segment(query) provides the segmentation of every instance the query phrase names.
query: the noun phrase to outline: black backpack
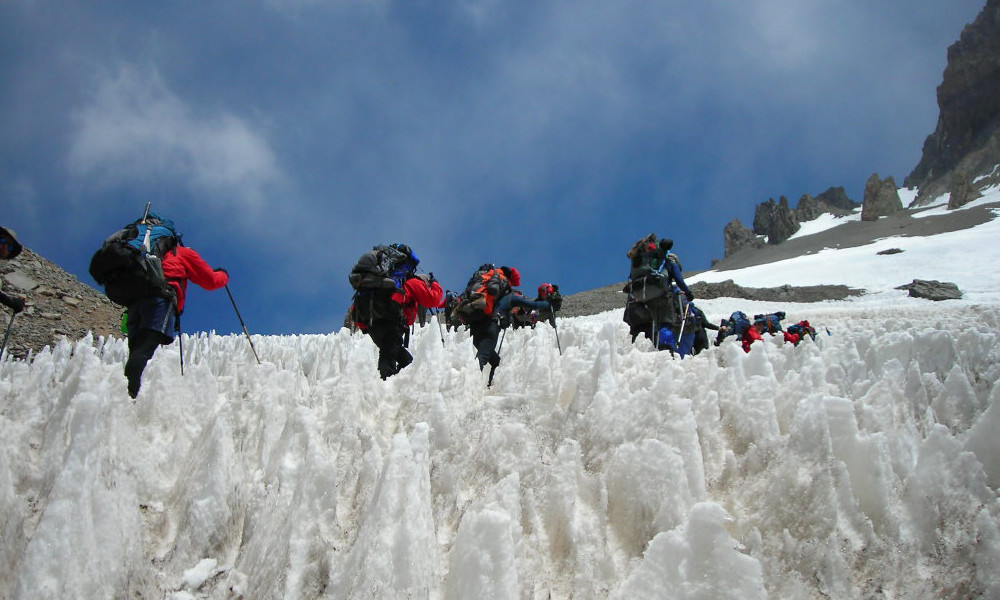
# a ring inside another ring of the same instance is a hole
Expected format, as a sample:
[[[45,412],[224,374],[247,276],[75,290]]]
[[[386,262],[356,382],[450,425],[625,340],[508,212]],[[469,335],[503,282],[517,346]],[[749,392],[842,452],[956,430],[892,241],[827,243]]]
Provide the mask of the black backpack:
[[[127,307],[139,300],[150,297],[174,298],[174,291],[163,274],[162,259],[167,253],[175,250],[181,243],[171,220],[162,218],[154,213],[148,213],[145,217],[127,225],[121,230],[111,235],[94,254],[90,263],[89,272],[96,282],[104,287],[107,297],[116,304]]]
[[[366,329],[376,320],[397,320],[404,323],[403,304],[392,299],[395,294],[404,292],[405,281],[412,275],[419,261],[409,248],[403,244],[378,245],[361,256],[348,276],[350,284],[355,291],[350,313],[352,318],[362,329]]]
[[[636,279],[660,270],[663,263],[664,253],[660,248],[656,235],[652,233],[647,236],[637,241],[627,253],[627,256],[630,260],[630,270],[629,279]]]

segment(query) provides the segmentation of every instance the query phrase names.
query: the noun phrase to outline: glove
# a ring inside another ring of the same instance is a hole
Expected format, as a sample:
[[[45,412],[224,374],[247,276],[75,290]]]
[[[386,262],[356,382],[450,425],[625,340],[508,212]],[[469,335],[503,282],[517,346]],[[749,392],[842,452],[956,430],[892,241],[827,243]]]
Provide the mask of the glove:
[[[433,272],[430,272],[427,281],[428,285],[430,285],[437,281],[435,277],[434,276]]]
[[[223,268],[219,267],[221,268],[215,268],[214,271],[216,272],[220,272],[224,273],[228,276],[229,274],[227,270]]]

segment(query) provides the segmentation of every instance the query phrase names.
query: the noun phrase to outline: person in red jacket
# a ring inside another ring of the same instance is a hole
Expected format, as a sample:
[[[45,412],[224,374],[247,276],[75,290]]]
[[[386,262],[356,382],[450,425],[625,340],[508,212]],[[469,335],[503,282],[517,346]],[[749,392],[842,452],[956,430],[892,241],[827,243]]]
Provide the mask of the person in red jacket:
[[[129,356],[124,368],[130,397],[135,398],[140,390],[142,373],[158,346],[172,344],[177,321],[185,306],[186,293],[188,280],[210,291],[225,287],[230,277],[224,269],[211,267],[194,249],[178,246],[163,257],[162,262],[163,273],[174,293],[174,298],[154,296],[144,298],[128,306],[126,326],[128,333]]]
[[[432,275],[416,275],[415,271],[419,260],[408,246],[397,244],[396,248],[406,253],[408,257],[403,266],[405,273],[402,286],[393,293],[389,301],[395,304],[395,310],[377,311],[366,331],[379,349],[378,368],[381,378],[385,380],[412,363],[413,358],[406,348],[408,328],[415,323],[419,307],[432,308],[440,308],[444,306],[444,291]]]

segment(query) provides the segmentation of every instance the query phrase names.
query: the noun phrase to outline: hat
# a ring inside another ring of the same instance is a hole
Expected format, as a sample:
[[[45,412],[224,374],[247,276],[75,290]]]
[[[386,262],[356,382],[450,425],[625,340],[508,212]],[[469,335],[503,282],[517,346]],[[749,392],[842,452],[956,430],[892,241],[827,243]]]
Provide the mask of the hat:
[[[507,278],[512,286],[516,287],[521,285],[521,280],[519,271],[516,268],[504,266],[500,268],[504,274]]]
[[[659,240],[659,245],[664,251],[668,251],[672,249],[673,244],[673,240],[669,238],[663,238]]]
[[[6,238],[11,249],[6,259],[13,259],[22,252],[22,245],[17,241],[16,234],[13,230],[2,227],[0,227],[0,237]]]

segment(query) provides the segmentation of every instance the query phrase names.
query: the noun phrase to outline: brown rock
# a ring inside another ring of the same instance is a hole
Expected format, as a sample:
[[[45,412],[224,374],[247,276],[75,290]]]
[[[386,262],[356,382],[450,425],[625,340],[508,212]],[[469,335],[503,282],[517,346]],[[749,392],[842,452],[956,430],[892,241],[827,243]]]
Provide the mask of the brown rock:
[[[892,215],[903,210],[902,204],[894,178],[890,176],[884,180],[880,179],[878,174],[873,174],[866,183],[865,194],[862,210],[861,221],[875,221],[880,217]]]
[[[3,286],[7,294],[26,298],[26,310],[15,316],[11,328],[11,335],[4,353],[19,358],[35,353],[65,337],[76,340],[92,332],[95,338],[123,337],[120,331],[120,318],[123,310],[110,302],[102,292],[80,281],[74,276],[25,247],[19,256],[9,261],[0,261],[0,280],[12,284]],[[9,311],[0,310],[1,325],[6,328],[11,319]],[[32,288],[23,290],[22,284]]]

